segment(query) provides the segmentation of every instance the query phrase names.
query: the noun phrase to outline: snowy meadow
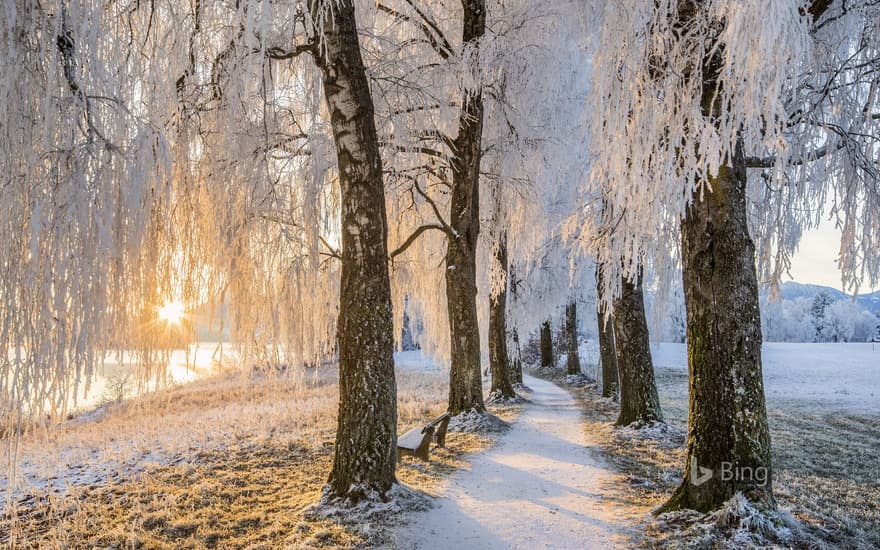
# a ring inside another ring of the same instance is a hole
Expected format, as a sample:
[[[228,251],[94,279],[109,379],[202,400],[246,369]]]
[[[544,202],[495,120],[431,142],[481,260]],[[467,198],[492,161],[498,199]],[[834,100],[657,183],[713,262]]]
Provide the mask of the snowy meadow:
[[[763,369],[768,409],[794,414],[842,415],[880,416],[880,343],[784,343],[768,342],[763,345]],[[670,404],[666,410],[677,411],[676,417],[686,419],[687,402],[687,345],[662,343],[651,345],[662,399]],[[673,385],[673,379],[682,382]]]
[[[51,433],[37,433],[21,440],[15,496],[25,513],[14,528],[35,547],[72,547],[94,540],[160,547],[209,548],[222,539],[236,545],[259,539],[270,545],[347,546],[392,544],[385,518],[371,530],[307,517],[306,510],[319,492],[329,463],[336,414],[337,380],[332,365],[296,373],[281,373],[244,376],[236,373],[180,382],[153,395],[104,404],[80,414]],[[800,540],[867,548],[880,543],[875,507],[880,460],[874,451],[880,444],[875,425],[880,419],[880,346],[869,344],[805,344],[769,343],[764,345],[766,391],[780,503],[813,533]],[[684,344],[652,343],[660,401],[669,427],[656,433],[612,428],[613,402],[585,397],[586,430],[598,432],[604,459],[617,467],[616,477],[597,488],[604,499],[621,500],[606,512],[628,519],[631,525],[647,524],[646,533],[628,530],[620,545],[674,545],[669,535],[682,530],[695,540],[694,526],[680,519],[651,524],[650,513],[677,482],[687,420],[687,352]],[[403,429],[435,417],[444,410],[445,369],[421,351],[396,353],[400,420]],[[398,474],[409,485],[431,495],[442,495],[445,475],[466,465],[467,454],[490,446],[493,439],[455,433],[448,449],[434,455],[428,465],[406,458]],[[579,346],[586,373],[592,373],[598,352],[594,339]],[[514,409],[492,409],[512,420]],[[96,540],[93,534],[98,527],[106,532]]]

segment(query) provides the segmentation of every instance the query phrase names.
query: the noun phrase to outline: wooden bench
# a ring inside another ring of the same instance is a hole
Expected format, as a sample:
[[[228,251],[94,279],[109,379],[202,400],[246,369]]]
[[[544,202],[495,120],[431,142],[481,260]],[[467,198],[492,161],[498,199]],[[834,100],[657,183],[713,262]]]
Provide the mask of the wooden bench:
[[[414,456],[423,460],[428,460],[431,442],[435,442],[438,446],[445,447],[445,439],[448,426],[451,416],[448,412],[441,416],[421,428],[416,427],[410,430],[398,438],[397,444],[398,454],[398,459],[404,456]]]

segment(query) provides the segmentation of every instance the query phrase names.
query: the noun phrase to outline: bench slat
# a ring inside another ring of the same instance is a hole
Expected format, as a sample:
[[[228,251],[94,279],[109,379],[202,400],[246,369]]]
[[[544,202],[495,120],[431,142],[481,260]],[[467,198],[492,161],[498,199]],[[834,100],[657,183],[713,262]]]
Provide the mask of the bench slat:
[[[398,438],[397,447],[404,448],[412,450],[416,450],[422,443],[425,438],[425,434],[422,432],[422,428],[415,428],[410,430]]]
[[[431,442],[434,442],[441,447],[445,446],[445,440],[447,428],[451,417],[450,413],[446,413],[421,428],[416,427],[408,431],[399,437],[397,443],[398,457],[413,455],[428,461]]]
[[[398,458],[409,455],[415,456],[423,460],[428,460],[430,445],[433,439],[434,431],[434,427],[428,427],[424,428],[415,428],[409,431],[399,438],[397,446]]]

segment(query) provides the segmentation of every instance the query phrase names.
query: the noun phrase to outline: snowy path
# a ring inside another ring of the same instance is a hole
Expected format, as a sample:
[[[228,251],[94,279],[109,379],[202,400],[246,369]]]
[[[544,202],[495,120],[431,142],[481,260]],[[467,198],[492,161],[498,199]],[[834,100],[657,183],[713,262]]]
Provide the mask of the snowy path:
[[[413,514],[395,535],[395,547],[403,549],[560,549],[611,548],[615,546],[615,519],[609,506],[604,506],[599,485],[612,474],[597,462],[588,446],[578,404],[568,392],[547,381],[527,376],[525,382],[534,392],[530,397],[532,401],[510,430],[492,450],[471,457],[472,470],[457,473],[451,480],[445,495],[434,509]]]

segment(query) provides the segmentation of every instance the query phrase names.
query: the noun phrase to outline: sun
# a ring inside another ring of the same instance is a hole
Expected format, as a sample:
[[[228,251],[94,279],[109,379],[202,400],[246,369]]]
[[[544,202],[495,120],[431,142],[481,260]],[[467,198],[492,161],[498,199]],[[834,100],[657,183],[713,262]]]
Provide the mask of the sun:
[[[166,301],[165,304],[158,308],[158,313],[159,319],[171,324],[179,324],[184,315],[184,307],[182,303],[173,300],[171,301]]]

